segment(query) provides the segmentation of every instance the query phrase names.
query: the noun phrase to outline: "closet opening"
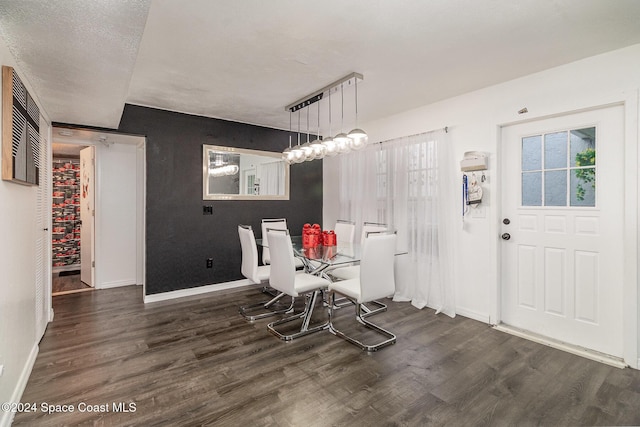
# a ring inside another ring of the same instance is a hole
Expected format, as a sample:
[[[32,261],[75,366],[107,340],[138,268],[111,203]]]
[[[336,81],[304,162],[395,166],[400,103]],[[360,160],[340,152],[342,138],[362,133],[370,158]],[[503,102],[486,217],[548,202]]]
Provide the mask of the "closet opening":
[[[93,176],[93,162],[87,164],[86,160],[87,154],[91,154],[93,148],[88,146],[58,143],[53,142],[52,147],[52,279],[52,296],[94,290],[94,285],[89,272],[87,276],[87,267],[91,268],[91,250],[92,240],[90,235],[93,219],[88,217],[87,205],[89,197],[93,198],[93,192],[88,190],[92,185],[88,178]]]

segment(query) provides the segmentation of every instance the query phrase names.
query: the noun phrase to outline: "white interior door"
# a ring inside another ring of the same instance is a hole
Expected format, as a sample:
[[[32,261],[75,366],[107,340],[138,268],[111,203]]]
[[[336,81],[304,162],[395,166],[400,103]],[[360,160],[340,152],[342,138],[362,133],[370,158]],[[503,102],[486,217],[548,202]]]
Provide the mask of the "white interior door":
[[[565,116],[508,126],[502,128],[502,202],[501,319],[503,323],[561,341],[618,357],[623,357],[623,308],[624,110],[623,106],[614,106]]]
[[[95,166],[95,147],[90,146],[80,151],[80,177],[81,187],[80,191],[81,225],[80,247],[81,253],[81,281],[90,286],[94,287],[95,273]]]
[[[42,119],[40,123],[41,135],[39,143],[39,154],[37,159],[39,170],[39,185],[37,191],[36,219],[37,223],[36,242],[36,334],[37,341],[43,336],[49,321],[49,314],[51,306],[51,234],[50,230],[51,218],[51,163],[49,141],[48,137],[49,127]]]

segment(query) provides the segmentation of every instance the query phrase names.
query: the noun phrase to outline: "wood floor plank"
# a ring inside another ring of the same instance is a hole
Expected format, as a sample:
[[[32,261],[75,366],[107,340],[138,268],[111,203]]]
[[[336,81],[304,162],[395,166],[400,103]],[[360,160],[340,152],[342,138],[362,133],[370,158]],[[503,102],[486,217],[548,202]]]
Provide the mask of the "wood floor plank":
[[[388,300],[389,310],[370,319],[397,334],[398,342],[371,355],[325,331],[290,342],[281,341],[266,330],[267,321],[247,322],[238,313],[239,306],[266,299],[256,286],[143,305],[140,287],[134,286],[59,296],[54,299],[55,320],[47,327],[31,377],[23,394],[23,402],[54,405],[73,404],[105,405],[110,410],[46,414],[41,411],[17,414],[13,425],[46,426],[70,425],[355,426],[386,425],[411,426],[442,425],[640,425],[640,370],[617,369],[495,330],[486,325],[460,316],[453,318]],[[370,337],[355,321],[353,307],[336,310],[336,319],[348,332]],[[322,322],[327,312],[318,304],[314,321]],[[131,404],[135,411],[118,412]]]

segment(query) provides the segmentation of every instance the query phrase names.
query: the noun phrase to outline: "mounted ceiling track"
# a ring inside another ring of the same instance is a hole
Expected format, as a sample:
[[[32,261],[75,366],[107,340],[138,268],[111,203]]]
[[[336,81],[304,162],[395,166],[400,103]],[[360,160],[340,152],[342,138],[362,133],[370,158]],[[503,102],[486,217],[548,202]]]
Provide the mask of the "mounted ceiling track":
[[[328,96],[339,91],[342,84],[357,84],[356,80],[363,81],[363,75],[357,72],[353,72],[320,89],[285,107],[285,111],[291,112],[295,112],[300,109],[307,107],[323,99],[324,96]]]
[[[295,148],[291,146],[291,134],[289,146],[282,153],[283,160],[289,164],[313,160],[361,149],[367,144],[368,136],[362,129],[358,128],[358,113],[357,92],[358,82],[363,80],[363,74],[353,72],[347,75],[285,107],[285,111],[289,112],[290,116],[294,112],[298,112],[298,144]],[[328,98],[329,112],[328,121],[329,135],[320,141],[320,107],[318,104],[318,138],[309,143],[309,107],[325,98]],[[354,85],[355,97],[355,127],[347,135],[342,128],[344,124],[344,86],[350,87]],[[331,95],[340,91],[341,101],[341,131],[335,137],[331,138]],[[307,108],[307,143],[300,145],[300,110]]]

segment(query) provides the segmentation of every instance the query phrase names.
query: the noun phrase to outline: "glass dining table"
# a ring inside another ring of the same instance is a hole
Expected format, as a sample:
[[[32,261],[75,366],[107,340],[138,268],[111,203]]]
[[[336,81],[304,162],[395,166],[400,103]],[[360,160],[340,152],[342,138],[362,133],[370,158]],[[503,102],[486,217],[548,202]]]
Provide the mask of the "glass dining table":
[[[291,236],[292,245],[295,256],[301,259],[305,267],[306,272],[311,274],[320,275],[330,280],[325,274],[336,268],[360,263],[361,253],[362,246],[358,243],[339,243],[334,246],[327,246],[319,245],[315,247],[304,247],[302,241],[302,236]],[[260,246],[269,247],[264,245],[262,239],[256,239],[256,244]]]
[[[321,276],[328,280],[333,281],[333,278],[329,276],[329,273],[336,268],[359,264],[362,254],[362,245],[359,243],[339,243],[334,246],[327,246],[319,245],[315,247],[304,247],[302,236],[290,236],[291,238],[294,255],[302,260],[307,273]],[[370,316],[386,310],[387,305],[379,301],[371,301],[370,304],[375,305],[374,309],[362,303],[362,309],[364,312],[363,317]],[[352,303],[344,298],[340,302],[336,301],[334,308],[339,308]],[[396,256],[407,254],[407,250],[396,250]],[[255,239],[258,246],[268,247],[263,244],[263,239]],[[328,304],[328,300],[325,300],[325,304]]]

